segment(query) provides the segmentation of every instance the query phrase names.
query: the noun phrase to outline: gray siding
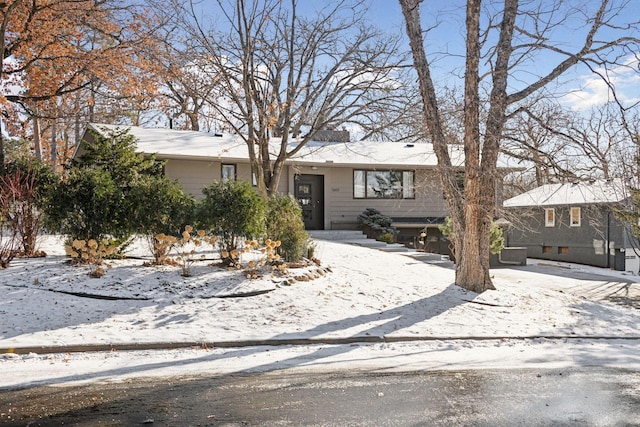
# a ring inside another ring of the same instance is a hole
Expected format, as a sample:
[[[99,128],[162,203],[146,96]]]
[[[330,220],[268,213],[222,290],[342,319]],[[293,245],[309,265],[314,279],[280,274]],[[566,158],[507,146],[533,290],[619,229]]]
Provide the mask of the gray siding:
[[[514,225],[508,230],[506,238],[507,246],[523,246],[528,248],[528,257],[559,261],[579,263],[603,267],[614,268],[616,256],[625,245],[622,224],[615,217],[610,207],[604,206],[573,206],[581,208],[581,226],[570,226],[569,221],[569,206],[554,207],[556,219],[553,227],[545,227],[544,208],[512,208],[507,210],[518,219],[513,221]]]
[[[197,199],[202,197],[202,188],[221,178],[221,164],[217,162],[193,160],[169,159],[165,165],[165,175],[170,179],[179,181],[186,193]]]

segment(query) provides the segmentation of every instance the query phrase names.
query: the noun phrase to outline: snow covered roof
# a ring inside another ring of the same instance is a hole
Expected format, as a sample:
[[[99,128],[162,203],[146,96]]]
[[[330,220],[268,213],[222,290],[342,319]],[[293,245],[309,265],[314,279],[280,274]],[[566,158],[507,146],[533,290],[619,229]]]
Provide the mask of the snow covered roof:
[[[293,164],[328,165],[375,165],[389,167],[428,167],[437,165],[437,159],[431,144],[425,143],[408,144],[401,142],[362,141],[354,142],[334,142],[312,141],[288,161]],[[228,134],[214,134],[192,131],[144,128],[140,127],[97,124],[90,124],[89,128],[102,134],[119,129],[129,129],[130,133],[138,140],[137,150],[145,154],[154,154],[160,159],[182,158],[203,159],[224,159],[228,161],[248,161],[247,146],[240,136]],[[450,150],[452,162],[455,166],[463,166],[464,152],[461,146],[451,146]],[[280,143],[279,139],[273,138],[274,152]],[[295,145],[295,141],[291,145],[292,149]]]
[[[543,185],[527,192],[504,201],[504,207],[558,206],[563,205],[578,205],[593,204],[614,203],[621,202],[629,196],[626,187],[620,179],[612,180],[597,180],[584,182],[568,183],[560,183]]]

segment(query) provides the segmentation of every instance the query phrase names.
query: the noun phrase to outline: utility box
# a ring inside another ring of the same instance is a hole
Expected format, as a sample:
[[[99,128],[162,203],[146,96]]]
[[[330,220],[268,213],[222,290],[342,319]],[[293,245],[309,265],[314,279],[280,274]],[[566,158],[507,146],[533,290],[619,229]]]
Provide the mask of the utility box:
[[[627,248],[622,254],[624,257],[624,267],[623,271],[628,272],[635,274],[640,274],[640,258],[636,252],[633,248]]]

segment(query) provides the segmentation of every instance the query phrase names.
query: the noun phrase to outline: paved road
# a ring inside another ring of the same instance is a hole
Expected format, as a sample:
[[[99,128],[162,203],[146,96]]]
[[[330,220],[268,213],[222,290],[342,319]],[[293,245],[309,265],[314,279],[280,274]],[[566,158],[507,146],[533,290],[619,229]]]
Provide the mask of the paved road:
[[[489,370],[422,372],[395,374],[334,373],[322,375],[316,373],[309,375],[278,372],[263,374],[133,381],[70,387],[40,387],[17,391],[0,391],[0,424],[14,426],[53,426],[63,425],[86,426],[106,425],[193,426],[255,426],[259,425],[296,426],[510,426],[640,426],[640,372],[592,367],[566,370]]]

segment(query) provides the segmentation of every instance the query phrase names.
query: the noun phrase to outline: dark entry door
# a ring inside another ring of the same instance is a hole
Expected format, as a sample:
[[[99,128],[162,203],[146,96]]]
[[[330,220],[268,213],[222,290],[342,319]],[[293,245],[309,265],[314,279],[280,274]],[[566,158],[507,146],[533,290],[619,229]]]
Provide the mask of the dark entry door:
[[[324,229],[324,175],[309,175],[303,174],[297,176],[295,182],[295,196],[302,209],[303,219],[306,229],[311,230],[320,230]]]

